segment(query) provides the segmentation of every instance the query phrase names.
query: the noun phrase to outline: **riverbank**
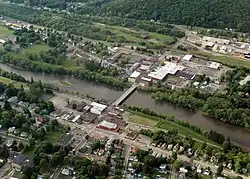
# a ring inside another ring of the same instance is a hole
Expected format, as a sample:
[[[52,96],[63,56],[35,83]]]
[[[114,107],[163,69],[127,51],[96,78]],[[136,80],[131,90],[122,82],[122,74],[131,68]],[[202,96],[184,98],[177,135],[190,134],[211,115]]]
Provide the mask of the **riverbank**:
[[[242,128],[235,126],[223,124],[215,120],[210,119],[204,116],[198,112],[196,113],[187,110],[165,102],[157,102],[148,95],[139,91],[135,91],[124,103],[127,105],[135,106],[139,106],[143,108],[147,108],[158,113],[175,116],[179,120],[183,121],[187,121],[192,124],[206,130],[213,130],[218,132],[229,138],[234,142],[246,149],[250,149],[250,142],[249,144],[250,133],[247,132]],[[60,87],[61,91],[65,91],[69,94],[77,94],[85,96],[90,96],[97,99],[103,99],[112,103],[115,101],[123,94],[124,90],[117,90],[113,89],[84,80],[74,79],[76,78],[60,75],[56,76],[52,75],[46,75],[34,73],[14,68],[11,67],[5,64],[0,64],[0,68],[4,70],[18,74],[22,76],[27,80],[30,80],[31,76],[35,81],[40,81],[43,83],[53,86]],[[72,84],[71,86],[67,85],[58,86],[62,81],[67,81]]]

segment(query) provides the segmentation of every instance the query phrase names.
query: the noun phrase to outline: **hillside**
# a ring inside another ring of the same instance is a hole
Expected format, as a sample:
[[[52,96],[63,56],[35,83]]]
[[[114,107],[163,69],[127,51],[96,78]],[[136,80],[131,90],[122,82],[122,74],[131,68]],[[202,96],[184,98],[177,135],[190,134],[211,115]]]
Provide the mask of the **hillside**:
[[[95,3],[91,3],[79,9],[82,13],[89,14],[112,16],[126,17],[131,18],[137,19],[160,20],[166,22],[178,24],[206,27],[209,28],[233,28],[239,31],[246,32],[250,32],[250,1],[248,0],[180,0],[102,0]]]

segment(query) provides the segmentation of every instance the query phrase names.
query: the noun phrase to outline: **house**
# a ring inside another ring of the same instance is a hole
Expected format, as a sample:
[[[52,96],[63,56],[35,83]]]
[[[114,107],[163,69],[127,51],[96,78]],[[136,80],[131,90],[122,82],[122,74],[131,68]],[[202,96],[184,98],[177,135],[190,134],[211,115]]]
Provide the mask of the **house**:
[[[159,172],[162,173],[166,174],[167,172],[167,165],[165,164],[161,164],[159,168]]]
[[[6,42],[5,40],[1,39],[0,38],[0,43],[3,44],[7,43]]]
[[[9,147],[11,147],[13,145],[14,139],[10,138],[11,139],[8,139],[6,146]]]
[[[176,144],[173,149],[174,152],[177,152],[179,148],[179,144]]]
[[[193,149],[189,148],[188,151],[188,155],[191,156],[193,155]]]
[[[65,168],[63,170],[62,168],[61,174],[66,175],[64,176],[69,176],[70,174],[70,173],[69,169]]]
[[[23,131],[20,135],[21,137],[26,138],[28,137],[28,133],[24,132]]]
[[[13,152],[11,152],[9,157],[12,167],[13,168],[17,171],[19,171],[20,172],[25,165],[27,165],[31,164],[31,163],[27,156],[24,156],[24,155]]]
[[[181,153],[186,149],[182,146],[181,145],[178,151],[178,153]]]
[[[172,150],[173,146],[173,144],[169,144],[167,148],[168,150]]]
[[[8,130],[9,133],[13,133],[15,131],[15,127],[10,127]]]

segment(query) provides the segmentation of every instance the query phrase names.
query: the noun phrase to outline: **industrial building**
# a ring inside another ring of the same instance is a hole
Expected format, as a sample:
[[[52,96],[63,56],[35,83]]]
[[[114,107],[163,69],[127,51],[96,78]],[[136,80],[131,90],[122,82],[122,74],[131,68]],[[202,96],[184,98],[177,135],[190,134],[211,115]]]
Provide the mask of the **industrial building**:
[[[217,44],[221,44],[228,45],[230,44],[230,40],[217,38],[212,37],[204,36],[202,40],[208,42],[212,42]]]
[[[220,67],[220,63],[214,62],[213,62],[209,64],[208,67],[213,69],[217,69],[216,70]]]
[[[169,74],[175,75],[178,71],[182,71],[185,67],[180,65],[176,63],[169,62],[165,62],[164,61],[165,65],[161,66],[156,69],[155,70],[155,71],[149,73],[148,76],[154,79],[158,80],[162,80]]]
[[[129,82],[135,83],[139,76],[140,76],[140,72],[136,71],[134,71],[130,76],[128,79]]]
[[[99,103],[93,102],[91,103],[92,109],[91,107],[90,112],[94,114],[101,115],[101,114],[107,107],[108,106]]]
[[[150,78],[142,77],[140,82],[139,83],[140,87],[145,88],[147,88],[152,85],[152,79]]]
[[[188,61],[192,60],[193,56],[194,55],[190,55],[188,54],[184,56],[183,59],[183,60]]]
[[[109,122],[105,120],[104,120],[96,127],[98,128],[105,129],[103,130],[117,131],[119,128],[117,124],[110,122]]]

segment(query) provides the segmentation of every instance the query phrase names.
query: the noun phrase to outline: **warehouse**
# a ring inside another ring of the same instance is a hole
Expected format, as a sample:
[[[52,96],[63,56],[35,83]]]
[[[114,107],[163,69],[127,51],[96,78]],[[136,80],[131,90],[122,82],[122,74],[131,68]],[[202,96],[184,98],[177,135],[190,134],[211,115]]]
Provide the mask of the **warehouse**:
[[[98,128],[105,129],[103,130],[117,131],[119,128],[117,124],[110,122],[109,122],[105,120],[104,120],[96,127]]]
[[[91,107],[90,112],[94,114],[101,115],[101,114],[107,107],[108,106],[99,103],[93,102],[91,103],[92,109]]]
[[[148,76],[154,79],[158,80],[162,80],[169,74],[175,75],[178,71],[182,71],[185,67],[175,63],[169,62],[163,62],[166,64],[163,66],[161,66],[155,69],[155,71],[149,73]]]

